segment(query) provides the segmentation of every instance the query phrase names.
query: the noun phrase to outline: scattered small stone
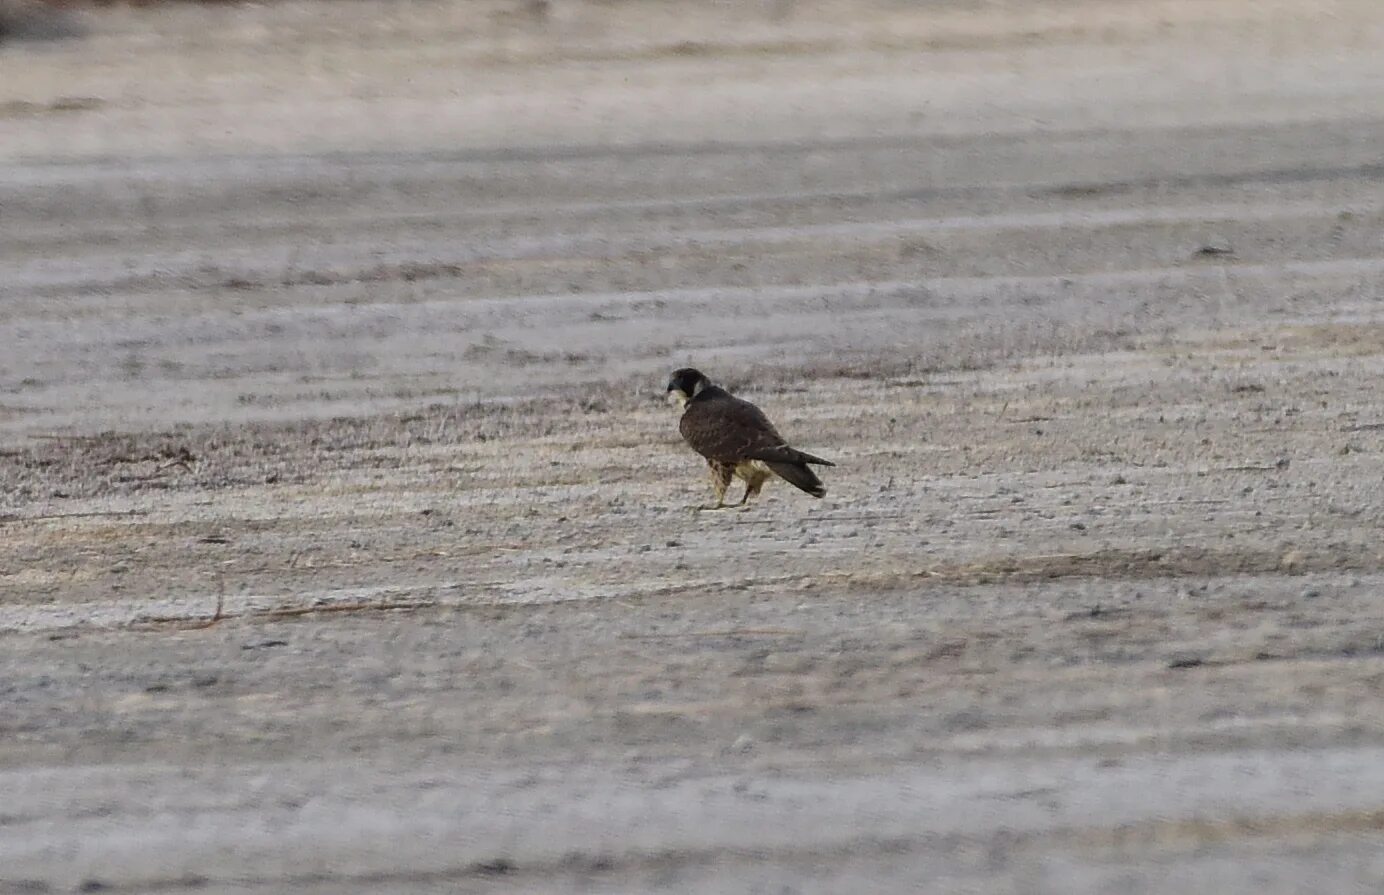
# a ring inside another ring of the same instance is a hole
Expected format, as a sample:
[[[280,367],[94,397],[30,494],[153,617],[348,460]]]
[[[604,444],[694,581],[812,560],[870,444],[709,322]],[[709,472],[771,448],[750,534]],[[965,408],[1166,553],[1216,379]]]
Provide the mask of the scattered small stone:
[[[289,644],[286,640],[278,639],[268,639],[266,640],[246,643],[242,645],[242,650],[249,650],[285,646]]]
[[[1321,591],[1317,588],[1310,587],[1303,590],[1300,596],[1304,599],[1315,599],[1321,596]]]
[[[1205,660],[1198,657],[1187,657],[1175,659],[1169,662],[1167,666],[1170,669],[1179,669],[1199,667],[1205,664]]]
[[[1300,571],[1306,563],[1306,556],[1300,551],[1294,549],[1290,549],[1281,556],[1279,563],[1279,569],[1285,572],[1292,573]]]
[[[478,862],[472,865],[472,871],[477,874],[488,876],[506,875],[514,871],[514,865],[510,860],[503,858],[497,858],[491,860]]]
[[[737,795],[758,801],[762,801],[767,800],[768,796],[764,791],[754,788],[752,782],[747,780],[740,780],[732,785],[732,789]]]

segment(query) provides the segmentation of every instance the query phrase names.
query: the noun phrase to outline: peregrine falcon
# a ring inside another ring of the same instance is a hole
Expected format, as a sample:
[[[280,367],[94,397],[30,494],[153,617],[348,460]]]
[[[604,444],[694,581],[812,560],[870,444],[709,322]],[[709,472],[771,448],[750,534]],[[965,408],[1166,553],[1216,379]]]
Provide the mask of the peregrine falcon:
[[[832,462],[790,447],[759,408],[713,384],[699,370],[684,368],[673,373],[667,387],[667,395],[683,408],[679,429],[686,442],[707,460],[711,470],[716,505],[707,509],[719,509],[726,506],[724,497],[734,477],[738,477],[746,484],[745,492],[737,506],[745,504],[759,493],[766,481],[775,474],[816,498],[824,497],[827,489],[808,465],[835,466]]]

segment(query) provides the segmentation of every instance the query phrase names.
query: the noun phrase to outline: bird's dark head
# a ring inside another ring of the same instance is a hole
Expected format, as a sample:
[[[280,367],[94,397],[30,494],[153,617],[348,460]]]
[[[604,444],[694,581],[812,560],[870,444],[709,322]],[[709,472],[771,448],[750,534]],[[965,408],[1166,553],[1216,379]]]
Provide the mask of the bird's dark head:
[[[703,389],[711,385],[707,377],[698,370],[691,368],[684,368],[672,372],[667,388],[667,394],[669,402],[676,402],[679,406],[683,406]]]

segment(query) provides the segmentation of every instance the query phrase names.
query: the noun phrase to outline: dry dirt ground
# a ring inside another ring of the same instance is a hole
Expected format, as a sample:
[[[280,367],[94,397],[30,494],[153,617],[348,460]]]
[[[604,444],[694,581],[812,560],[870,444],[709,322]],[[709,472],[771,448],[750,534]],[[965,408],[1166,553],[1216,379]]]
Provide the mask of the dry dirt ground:
[[[78,38],[0,45],[0,892],[220,892],[1371,893],[1384,889],[1384,397],[1384,6],[1373,0],[1010,0],[1006,2],[478,2],[118,8],[87,17]],[[710,491],[660,395],[669,369],[693,362],[766,408],[796,444],[837,460],[820,503],[780,485],[748,512],[692,513]]]

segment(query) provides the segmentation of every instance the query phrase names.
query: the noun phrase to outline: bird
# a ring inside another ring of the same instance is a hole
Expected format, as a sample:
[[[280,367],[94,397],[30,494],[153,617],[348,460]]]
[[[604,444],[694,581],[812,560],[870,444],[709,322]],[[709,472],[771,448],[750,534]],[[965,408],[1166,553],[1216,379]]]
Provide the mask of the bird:
[[[836,466],[833,462],[790,447],[759,407],[713,384],[700,370],[684,368],[673,371],[667,386],[667,398],[683,407],[678,429],[688,445],[706,459],[711,471],[716,505],[702,509],[726,508],[725,495],[735,477],[745,482],[745,492],[736,506],[747,506],[750,499],[758,496],[766,481],[776,475],[816,498],[824,497],[827,489],[809,465]]]

